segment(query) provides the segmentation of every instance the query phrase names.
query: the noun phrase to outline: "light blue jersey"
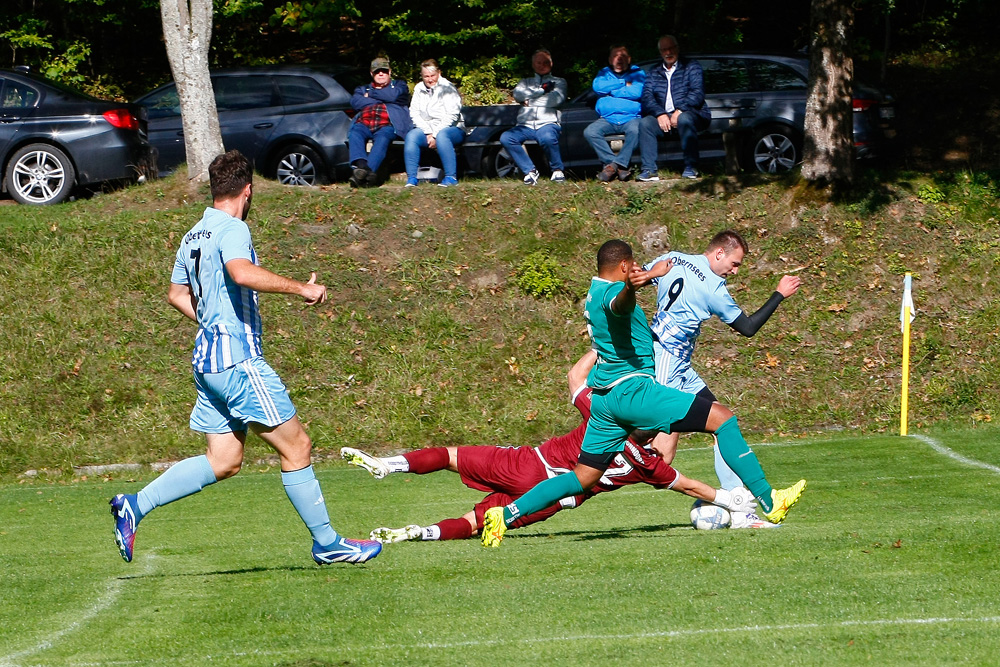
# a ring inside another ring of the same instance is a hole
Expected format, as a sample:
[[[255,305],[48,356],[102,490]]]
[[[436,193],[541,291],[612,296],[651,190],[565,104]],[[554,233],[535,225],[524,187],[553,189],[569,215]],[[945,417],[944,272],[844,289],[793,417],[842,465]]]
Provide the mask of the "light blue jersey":
[[[657,309],[650,326],[663,348],[678,359],[689,365],[702,322],[716,315],[727,325],[736,320],[742,312],[729,293],[724,278],[712,272],[707,257],[703,254],[692,255],[675,252],[670,252],[653,260],[643,267],[648,271],[655,263],[668,258],[675,263],[668,274],[653,281],[657,288]]]
[[[232,280],[225,270],[225,264],[232,259],[246,259],[257,265],[257,258],[252,242],[249,228],[245,222],[209,206],[201,219],[183,238],[177,253],[171,277],[172,284],[189,285],[197,302],[196,313],[199,326],[192,358],[194,370],[200,373],[220,373],[247,359],[261,355],[261,325],[257,292],[240,286]]]

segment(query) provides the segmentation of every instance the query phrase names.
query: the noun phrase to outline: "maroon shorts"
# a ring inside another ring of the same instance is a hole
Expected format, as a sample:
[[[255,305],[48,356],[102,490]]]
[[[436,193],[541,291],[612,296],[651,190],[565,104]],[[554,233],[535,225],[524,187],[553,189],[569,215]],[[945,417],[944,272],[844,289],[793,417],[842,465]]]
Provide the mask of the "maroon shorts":
[[[500,492],[518,498],[547,477],[544,467],[532,447],[520,447],[464,446],[457,448],[457,463],[462,482],[468,487],[485,492]]]
[[[533,448],[524,447],[458,446],[458,470],[463,483],[470,488],[491,493],[475,505],[477,528],[481,530],[485,511],[493,507],[504,506],[511,503],[547,477],[545,469]],[[562,508],[557,504],[551,507],[527,516],[521,517],[511,524],[509,528],[519,528],[540,521],[544,521]]]

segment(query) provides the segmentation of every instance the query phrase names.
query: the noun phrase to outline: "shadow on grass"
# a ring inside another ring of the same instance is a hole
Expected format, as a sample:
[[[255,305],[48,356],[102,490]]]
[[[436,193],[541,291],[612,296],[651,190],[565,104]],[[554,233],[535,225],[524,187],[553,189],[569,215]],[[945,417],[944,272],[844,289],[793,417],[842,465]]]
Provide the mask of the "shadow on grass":
[[[259,567],[200,572],[168,573],[158,573],[131,575],[117,577],[117,579],[122,580],[164,579],[169,578],[192,577],[222,576],[239,575],[270,572],[281,572],[310,571],[319,569],[319,566],[276,566],[274,567]]]
[[[678,528],[691,529],[690,523],[675,523],[671,524],[659,524],[600,531],[590,531],[586,530],[550,532],[537,534],[512,534],[519,539],[545,539],[555,537],[566,537],[575,538],[579,541],[608,540],[615,539],[635,538],[638,533],[663,533]]]

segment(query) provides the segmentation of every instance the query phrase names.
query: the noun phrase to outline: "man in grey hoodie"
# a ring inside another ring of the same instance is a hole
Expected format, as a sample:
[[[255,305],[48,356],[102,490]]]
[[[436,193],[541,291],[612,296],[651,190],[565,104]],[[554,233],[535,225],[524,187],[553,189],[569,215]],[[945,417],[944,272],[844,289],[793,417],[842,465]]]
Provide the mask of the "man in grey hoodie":
[[[549,162],[552,181],[564,181],[563,165],[559,148],[559,139],[561,131],[559,112],[557,108],[567,99],[567,85],[564,79],[552,76],[552,58],[549,50],[539,49],[532,55],[532,66],[536,75],[519,81],[513,92],[513,97],[522,107],[518,114],[516,127],[501,134],[500,141],[524,175],[523,182],[528,185],[536,185],[539,173],[523,146],[524,141],[535,140],[544,150]]]

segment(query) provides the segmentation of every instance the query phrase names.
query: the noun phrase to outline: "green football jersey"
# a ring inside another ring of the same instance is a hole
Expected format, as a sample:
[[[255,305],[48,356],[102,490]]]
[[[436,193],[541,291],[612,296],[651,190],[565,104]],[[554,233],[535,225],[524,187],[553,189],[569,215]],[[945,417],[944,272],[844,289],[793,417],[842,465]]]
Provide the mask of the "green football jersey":
[[[643,310],[637,304],[630,314],[616,315],[610,305],[625,287],[625,282],[612,282],[594,276],[586,301],[584,314],[593,348],[598,356],[597,362],[588,377],[588,385],[596,389],[607,389],[627,378],[638,376],[655,377],[655,368],[652,334]]]

